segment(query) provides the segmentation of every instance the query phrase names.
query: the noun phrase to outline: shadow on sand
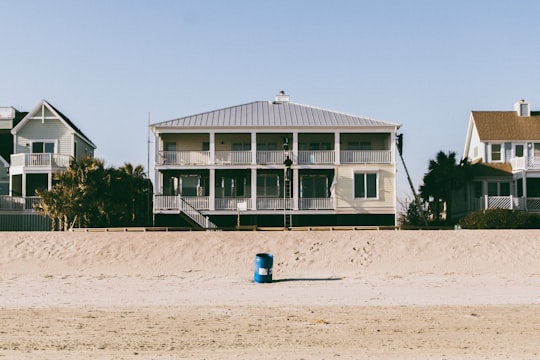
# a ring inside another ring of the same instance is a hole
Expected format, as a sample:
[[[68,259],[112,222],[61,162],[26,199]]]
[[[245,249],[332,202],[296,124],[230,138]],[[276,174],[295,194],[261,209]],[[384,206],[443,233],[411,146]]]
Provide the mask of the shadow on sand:
[[[344,279],[342,278],[331,277],[329,278],[292,278],[276,279],[272,280],[273,283],[282,282],[300,282],[304,281],[308,282],[317,281],[338,281]]]

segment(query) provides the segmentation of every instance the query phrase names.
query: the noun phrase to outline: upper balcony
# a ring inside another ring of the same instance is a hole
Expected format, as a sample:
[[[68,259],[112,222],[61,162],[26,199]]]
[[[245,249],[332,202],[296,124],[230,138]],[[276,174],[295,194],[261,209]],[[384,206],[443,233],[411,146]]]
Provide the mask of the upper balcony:
[[[511,161],[512,171],[533,170],[540,170],[540,158],[536,157],[515,157],[511,159]]]
[[[64,167],[62,168],[68,167],[71,156],[67,155],[56,154],[48,153],[22,153],[18,154],[11,154],[11,167]]]
[[[255,161],[253,161],[253,153],[250,151],[215,151],[214,162],[211,161],[212,157],[210,151],[159,151],[156,161],[156,165],[161,166],[169,165],[182,166],[228,165],[247,165],[251,164],[262,165],[283,165],[287,155],[284,151],[255,151]],[[340,152],[340,164],[390,164],[392,161],[392,154],[390,150],[346,150]],[[336,150],[315,150],[313,151],[300,151],[296,154],[291,152],[293,162],[300,165],[327,165],[336,164]]]

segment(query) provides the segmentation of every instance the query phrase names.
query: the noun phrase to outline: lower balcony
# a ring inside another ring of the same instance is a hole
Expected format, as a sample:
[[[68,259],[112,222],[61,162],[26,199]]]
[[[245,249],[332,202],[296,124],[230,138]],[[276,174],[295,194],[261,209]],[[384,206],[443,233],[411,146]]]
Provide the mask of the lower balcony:
[[[540,212],[540,198],[532,197],[518,197],[510,195],[511,196],[488,196],[486,195],[476,199],[476,210],[497,209],[519,210],[523,211],[536,212]]]
[[[191,196],[185,197],[156,195],[154,198],[154,212],[157,213],[165,211],[181,211],[184,202],[196,209],[204,211],[210,209],[210,198],[207,196]],[[214,203],[214,209],[217,211],[236,211],[244,208],[248,210],[253,210],[253,200],[250,198],[241,197],[239,198],[215,198]],[[259,197],[255,199],[256,210],[278,210],[293,209],[294,205],[294,199],[290,198],[277,198]],[[300,198],[298,201],[298,210],[330,210],[334,209],[333,202],[333,198]]]
[[[32,210],[34,209],[34,205],[38,203],[40,198],[35,196],[31,197],[24,197],[10,196],[6,195],[4,196],[0,196],[0,211],[19,211]]]

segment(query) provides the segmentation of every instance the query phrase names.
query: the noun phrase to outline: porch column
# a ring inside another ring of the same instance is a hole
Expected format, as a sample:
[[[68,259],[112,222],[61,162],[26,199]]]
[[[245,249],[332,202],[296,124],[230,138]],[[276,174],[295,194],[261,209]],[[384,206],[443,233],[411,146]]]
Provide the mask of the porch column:
[[[209,160],[210,164],[215,164],[215,134],[213,131],[209,133],[209,146],[210,158]]]
[[[340,133],[335,131],[334,136],[335,162],[336,165],[340,164]]]
[[[523,207],[525,211],[528,211],[528,207],[527,202],[528,204],[527,197],[527,178],[525,174],[524,173],[522,179],[523,179],[522,183],[523,195],[524,205]]]
[[[293,162],[298,163],[298,132],[294,131],[296,132],[293,132],[292,147],[292,158]]]
[[[293,189],[293,210],[298,210],[299,208],[299,173],[298,168],[293,168],[293,183],[292,181]]]
[[[253,132],[251,134],[251,163],[252,165],[256,165],[256,157],[257,145],[256,134],[257,133]],[[252,178],[252,182],[253,184],[253,180]],[[253,187],[252,188],[253,190]]]
[[[251,210],[256,210],[257,208],[256,204],[257,194],[257,171],[254,167],[251,170]]]
[[[53,175],[50,171],[48,174],[48,180],[47,189],[50,190],[52,189],[52,181]]]
[[[215,210],[215,169],[211,168],[213,169],[209,169],[209,210]]]

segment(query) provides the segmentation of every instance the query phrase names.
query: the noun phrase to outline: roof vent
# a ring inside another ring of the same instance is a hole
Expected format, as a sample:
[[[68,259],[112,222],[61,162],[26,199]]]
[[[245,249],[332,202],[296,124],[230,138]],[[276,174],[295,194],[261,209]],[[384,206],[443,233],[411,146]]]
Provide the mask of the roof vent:
[[[276,95],[274,103],[279,103],[288,102],[289,100],[289,95],[287,95],[286,96],[285,91],[282,90],[278,95]]]
[[[530,108],[529,103],[528,103],[523,99],[515,103],[515,112],[516,110],[518,116],[525,117],[529,117],[530,115]]]

